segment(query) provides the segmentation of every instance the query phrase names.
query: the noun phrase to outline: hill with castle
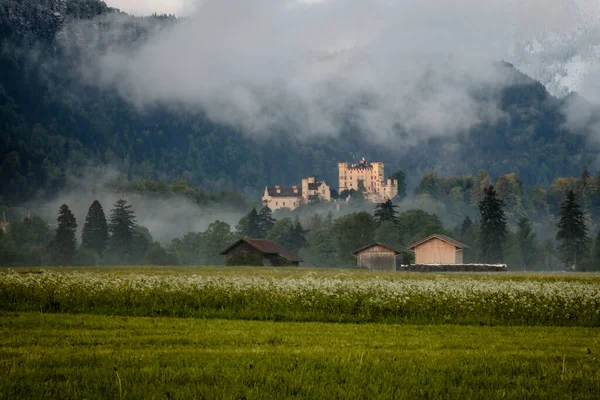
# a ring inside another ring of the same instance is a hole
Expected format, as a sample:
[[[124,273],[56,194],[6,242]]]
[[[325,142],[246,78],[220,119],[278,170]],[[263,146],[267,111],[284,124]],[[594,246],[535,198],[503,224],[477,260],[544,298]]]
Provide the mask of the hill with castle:
[[[334,192],[333,199],[348,202],[353,192],[357,192],[369,202],[374,203],[382,203],[388,200],[395,199],[398,194],[398,179],[384,178],[384,162],[369,162],[363,157],[358,163],[350,165],[346,162],[338,162],[338,188]],[[318,181],[314,175],[303,179],[301,187],[295,185],[291,187],[282,187],[278,185],[271,187],[266,187],[262,199],[263,205],[273,210],[279,210],[285,208],[293,210],[304,204],[323,201],[328,202],[332,200],[331,187],[324,181]]]
[[[73,26],[93,28],[94,38],[106,48],[116,43],[111,33],[118,26],[130,26],[118,42],[133,49],[150,34],[178,23],[173,16],[134,17],[117,11],[96,0],[40,1],[7,0],[0,5],[0,29],[3,47],[0,53],[0,181],[0,203],[17,206],[27,200],[52,198],[62,191],[89,180],[84,173],[90,167],[110,167],[131,180],[183,181],[211,192],[235,191],[258,201],[265,193],[274,198],[281,195],[274,186],[292,188],[290,200],[303,191],[303,201],[317,194],[323,197],[325,189],[314,189],[318,182],[307,182],[309,189],[305,192],[300,179],[315,175],[336,190],[356,190],[359,180],[363,182],[372,202],[391,196],[394,184],[376,174],[378,163],[372,164],[373,174],[364,174],[361,165],[348,167],[346,176],[340,174],[338,161],[356,160],[363,156],[385,164],[387,171],[404,170],[409,186],[414,188],[421,176],[433,170],[441,175],[474,174],[481,168],[493,176],[516,172],[526,186],[541,185],[547,188],[556,177],[578,175],[583,164],[597,169],[598,142],[594,140],[593,123],[567,127],[564,110],[570,99],[553,97],[540,83],[529,78],[507,63],[490,66],[512,77],[513,84],[503,87],[483,87],[472,95],[476,101],[496,104],[497,119],[483,121],[457,133],[421,136],[401,124],[386,140],[369,134],[353,123],[351,108],[341,116],[341,130],[335,135],[321,135],[317,132],[298,132],[293,125],[252,136],[235,125],[216,122],[200,109],[160,103],[139,107],[126,100],[115,88],[93,85],[76,73],[85,55],[75,50],[74,44],[93,39],[83,31],[71,32]]]

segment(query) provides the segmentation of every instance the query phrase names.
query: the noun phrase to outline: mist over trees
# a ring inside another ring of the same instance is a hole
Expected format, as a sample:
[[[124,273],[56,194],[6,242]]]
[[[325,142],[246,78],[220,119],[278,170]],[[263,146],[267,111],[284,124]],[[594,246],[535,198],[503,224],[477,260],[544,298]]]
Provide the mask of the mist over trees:
[[[470,174],[481,168],[494,176],[504,175],[508,164],[525,185],[549,185],[556,177],[576,174],[581,164],[594,162],[598,149],[597,143],[587,140],[587,127],[574,131],[565,128],[564,101],[550,96],[542,85],[521,74],[508,64],[499,67],[513,77],[514,85],[479,91],[490,95],[480,100],[497,102],[498,114],[506,116],[482,123],[457,134],[429,138],[415,146],[395,146],[407,135],[405,127],[400,126],[387,142],[367,137],[348,117],[337,136],[313,136],[299,141],[293,128],[256,138],[229,126],[213,122],[201,111],[171,106],[149,105],[141,110],[124,100],[113,88],[89,85],[79,74],[84,54],[77,50],[76,41],[96,40],[100,49],[116,46],[135,49],[153,33],[178,23],[177,19],[167,16],[135,17],[119,13],[97,0],[70,0],[63,2],[24,0],[5,0],[0,6],[0,122],[0,181],[0,203],[15,206],[33,198],[53,198],[88,165],[111,165],[123,172],[128,180],[169,181],[180,179],[195,187],[202,186],[208,193],[232,191],[255,197],[265,185],[277,182],[287,185],[297,183],[298,177],[316,174],[331,184],[337,180],[336,162],[356,158],[356,149],[361,149],[367,157],[385,162],[388,173],[402,168],[403,173],[393,173],[392,177],[399,179],[400,196],[428,171],[442,167],[446,174]]]
[[[266,207],[252,208],[233,227],[225,222],[216,219],[205,231],[191,232],[162,244],[153,240],[151,231],[137,224],[135,208],[122,198],[113,204],[107,222],[101,203],[95,200],[88,209],[79,245],[73,247],[76,219],[66,204],[59,211],[59,221],[54,232],[46,222],[35,216],[29,216],[22,221],[11,219],[6,231],[0,237],[0,249],[3,265],[130,265],[140,264],[163,265],[223,265],[224,259],[220,252],[239,238],[265,238],[273,241],[304,259],[307,265],[327,267],[352,267],[356,264],[351,252],[365,245],[377,242],[389,244],[401,251],[401,263],[414,263],[414,255],[405,247],[434,233],[450,236],[470,245],[464,254],[464,262],[506,262],[510,270],[572,269],[576,258],[576,270],[599,270],[598,239],[591,246],[587,232],[597,234],[600,226],[595,206],[600,195],[597,184],[600,180],[584,172],[580,178],[558,178],[548,192],[539,187],[527,189],[516,174],[503,175],[493,180],[481,170],[476,176],[442,177],[430,173],[424,176],[422,185],[416,187],[411,201],[389,201],[379,204],[342,200],[302,205],[293,211],[282,209],[274,213]],[[557,209],[554,204],[559,188],[574,187],[565,193]],[[480,195],[476,188],[487,183],[497,183],[484,188]],[[579,197],[587,199],[584,206],[579,205]],[[506,204],[502,198],[511,199]]]

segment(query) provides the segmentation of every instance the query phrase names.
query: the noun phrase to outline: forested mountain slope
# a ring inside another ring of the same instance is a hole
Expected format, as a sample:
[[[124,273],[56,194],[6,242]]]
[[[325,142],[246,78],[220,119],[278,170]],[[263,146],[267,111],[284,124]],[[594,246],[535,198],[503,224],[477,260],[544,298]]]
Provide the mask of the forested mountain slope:
[[[391,143],[372,142],[350,119],[337,137],[302,137],[283,130],[258,137],[249,135],[236,128],[212,122],[201,111],[172,104],[161,104],[141,109],[123,99],[114,89],[88,85],[76,71],[82,56],[64,42],[86,40],[86,36],[77,36],[68,27],[80,20],[92,20],[96,35],[107,45],[134,47],[150,33],[179,22],[171,16],[133,17],[107,7],[103,2],[94,0],[1,0],[0,5],[0,182],[0,203],[15,204],[39,196],[51,196],[67,184],[69,176],[79,176],[84,167],[92,165],[111,165],[131,179],[183,179],[212,191],[235,190],[256,197],[266,184],[294,184],[308,174],[316,174],[336,188],[338,161],[353,161],[363,156],[385,162],[388,174],[399,167],[405,170],[410,181],[415,182],[426,172],[433,169],[440,174],[473,173],[482,168],[494,176],[515,171],[526,184],[549,184],[557,176],[577,175],[583,164],[594,166],[597,146],[587,138],[586,127],[574,132],[565,128],[564,100],[552,97],[541,84],[523,76],[511,66],[505,64],[489,67],[508,69],[518,83],[503,88],[490,88],[474,95],[486,100],[493,99],[501,112],[498,118],[477,124],[468,131],[403,144],[402,133]],[[111,22],[117,20],[126,27],[127,37],[111,38]],[[110,20],[106,15],[119,16]]]

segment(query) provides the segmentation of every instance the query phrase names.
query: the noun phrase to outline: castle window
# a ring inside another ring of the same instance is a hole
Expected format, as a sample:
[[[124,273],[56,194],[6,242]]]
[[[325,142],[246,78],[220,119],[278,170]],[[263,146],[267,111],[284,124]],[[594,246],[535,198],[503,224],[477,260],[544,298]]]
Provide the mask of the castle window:
[[[285,206],[285,202],[283,202],[283,206]]]
[[[276,202],[276,206],[278,206],[278,202]]]

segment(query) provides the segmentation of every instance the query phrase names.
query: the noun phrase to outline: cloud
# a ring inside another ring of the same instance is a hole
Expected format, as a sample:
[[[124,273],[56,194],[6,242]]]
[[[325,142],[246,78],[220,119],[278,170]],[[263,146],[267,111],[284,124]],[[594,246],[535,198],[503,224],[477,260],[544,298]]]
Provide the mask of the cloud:
[[[154,13],[161,14],[174,14],[180,16],[189,15],[193,10],[193,5],[194,1],[186,0],[107,0],[106,3],[111,7],[117,8],[128,13],[135,15],[150,15]]]
[[[574,22],[557,12],[553,5],[563,10],[571,3],[563,0],[521,2],[517,0],[401,0],[331,0],[311,3],[288,0],[203,0],[194,3],[194,15],[151,35],[144,44],[133,49],[113,46],[100,50],[92,44],[88,47],[84,74],[91,83],[115,88],[126,98],[140,107],[156,104],[179,104],[202,110],[215,121],[231,125],[252,135],[271,135],[284,130],[302,137],[336,135],[349,123],[382,142],[398,138],[412,143],[431,136],[453,134],[480,122],[496,119],[499,113],[494,103],[474,99],[473,92],[483,88],[500,87],[512,81],[503,69],[494,67],[493,63],[509,58],[509,50],[516,37],[531,29],[547,25],[557,29],[569,29]]]
[[[78,226],[78,240],[80,240],[81,234],[89,208],[94,200],[100,201],[108,221],[113,204],[122,197],[132,206],[138,224],[148,228],[154,240],[165,244],[174,238],[181,237],[189,232],[204,232],[213,221],[218,220],[228,223],[233,230],[244,213],[239,210],[231,210],[231,206],[222,206],[218,204],[198,205],[185,196],[173,194],[166,196],[132,193],[125,193],[114,191],[105,185],[123,174],[113,167],[100,168],[90,167],[84,172],[80,178],[69,178],[69,185],[72,189],[66,190],[58,194],[53,200],[41,203],[35,201],[24,205],[26,209],[48,221],[56,221],[59,208],[62,204],[67,204],[76,217]]]

